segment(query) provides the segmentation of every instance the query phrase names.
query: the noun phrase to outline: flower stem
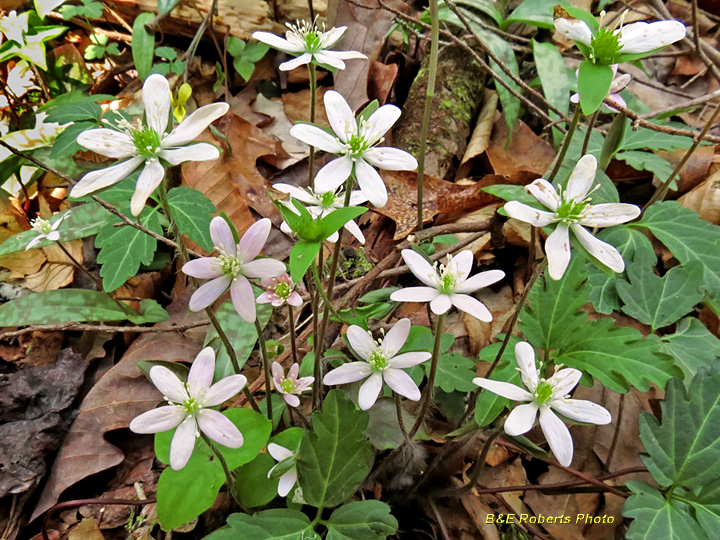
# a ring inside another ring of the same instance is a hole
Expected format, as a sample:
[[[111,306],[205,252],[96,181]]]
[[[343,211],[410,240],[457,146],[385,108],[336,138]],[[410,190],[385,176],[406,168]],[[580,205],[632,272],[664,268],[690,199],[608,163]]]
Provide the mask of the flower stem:
[[[552,183],[562,164],[566,155],[580,119],[581,113],[581,108],[578,104],[575,109],[569,128],[565,135],[562,146],[557,156],[552,170],[550,174],[546,179],[548,182]]]
[[[267,410],[267,416],[272,424],[273,419],[273,415],[271,393],[272,389],[269,359],[268,360],[266,345],[262,327],[256,316],[255,325],[258,337],[260,351],[264,374],[266,390]]]
[[[585,155],[589,146],[590,138],[596,122],[597,118],[599,114],[599,108],[591,116],[587,127],[587,131],[584,138],[581,154],[581,157]]]
[[[293,362],[295,363],[299,363],[296,339],[295,319],[292,306],[288,303],[287,305],[288,313],[289,324],[290,342],[292,354]]]
[[[495,440],[502,431],[504,422],[500,421],[496,427],[491,432],[484,443],[479,456],[476,462],[471,475],[467,484],[452,490],[452,495],[458,497],[469,492],[474,488],[484,469],[487,456]]]
[[[236,481],[226,462],[225,458],[209,437],[201,432],[201,437],[215,455],[222,467],[226,478],[226,483],[228,491],[235,502],[245,511],[245,507],[242,503],[237,492]]]
[[[415,423],[408,434],[410,441],[415,435],[421,426],[428,411],[430,402],[434,392],[434,385],[437,369],[441,338],[444,324],[445,314],[441,314],[437,316],[435,328],[435,335],[430,371],[421,408]]]
[[[318,271],[317,263],[313,262],[312,267],[312,271],[316,286],[318,292],[323,301],[324,306],[328,306],[332,315],[338,319],[340,319],[339,315],[326,295],[321,283]]]
[[[314,123],[316,116],[317,84],[316,66],[312,61],[308,65],[309,80],[310,86],[310,123]],[[308,184],[314,192],[314,169],[315,147],[311,145],[309,149],[308,166]]]
[[[411,441],[408,435],[402,415],[402,410],[400,400],[400,396],[395,392],[393,392],[395,403],[396,412],[398,424],[404,440],[404,444],[409,444]]]
[[[431,18],[431,43],[425,104],[421,131],[418,161],[417,214],[417,231],[422,230],[424,221],[423,218],[423,193],[424,183],[425,161],[430,120],[432,108],[432,101],[434,97],[438,58],[439,34],[439,26],[438,5],[437,0],[429,0],[429,10]]]

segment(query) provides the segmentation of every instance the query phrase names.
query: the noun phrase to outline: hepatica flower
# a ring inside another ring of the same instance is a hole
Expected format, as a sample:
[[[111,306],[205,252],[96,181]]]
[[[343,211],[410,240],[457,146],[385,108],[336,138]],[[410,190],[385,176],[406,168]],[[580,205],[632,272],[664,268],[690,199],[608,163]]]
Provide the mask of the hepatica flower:
[[[568,395],[580,380],[582,374],[579,370],[568,368],[557,370],[551,378],[543,379],[536,365],[534,348],[528,343],[520,341],[515,347],[515,354],[524,388],[509,383],[482,378],[473,378],[473,383],[507,399],[526,403],[515,407],[505,421],[504,430],[508,435],[517,436],[526,433],[532,429],[539,414],[540,425],[552,451],[560,464],[567,467],[571,464],[573,453],[573,441],[567,426],[555,413],[575,421],[603,425],[611,422],[612,417],[606,409],[590,401],[571,399]]]
[[[196,440],[201,431],[208,437],[218,443],[229,448],[239,448],[243,443],[243,436],[235,425],[225,416],[218,411],[211,408],[220,405],[241,391],[247,381],[246,377],[241,375],[231,375],[212,385],[215,363],[215,353],[211,347],[207,347],[198,354],[193,363],[186,382],[181,380],[170,370],[163,366],[154,366],[150,369],[149,376],[153,383],[163,394],[169,405],[157,408],[144,413],[132,420],[129,426],[133,432],[143,434],[152,434],[170,430],[177,427],[171,443],[170,454],[170,465],[175,470],[180,470],[186,465],[192,454]]]
[[[622,272],[624,268],[623,258],[615,247],[600,240],[584,227],[607,227],[631,221],[641,214],[641,209],[635,205],[620,203],[608,203],[592,205],[590,196],[597,169],[597,159],[591,155],[585,155],[578,162],[568,180],[565,190],[556,191],[555,187],[545,179],[537,179],[525,189],[550,211],[539,210],[516,201],[509,202],[503,207],[509,216],[539,227],[557,223],[555,230],[548,237],[545,244],[549,274],[552,279],[559,280],[563,275],[569,263],[571,255],[570,242],[570,231],[585,249],[602,264],[617,272]]]
[[[170,116],[172,97],[167,79],[158,73],[148,76],[143,86],[142,97],[145,109],[145,121],[136,125],[124,122],[115,129],[105,128],[87,130],[78,136],[77,141],[80,145],[103,156],[124,160],[114,165],[87,173],[72,189],[71,196],[77,198],[100,190],[120,182],[142,165],[143,169],[138,179],[131,201],[131,211],[134,216],[139,215],[148,198],[164,179],[165,164],[173,166],[189,161],[209,161],[219,158],[219,150],[213,145],[205,142],[189,144],[207,128],[211,123],[225,114],[229,108],[228,103],[215,103],[199,108],[170,132],[166,133]]]
[[[282,394],[285,401],[289,406],[296,407],[300,406],[300,401],[298,397],[301,393],[309,389],[314,381],[314,376],[298,378],[300,366],[296,363],[291,366],[286,377],[282,367],[279,363],[273,362],[271,369],[272,369],[273,380],[276,390]]]
[[[39,234],[28,243],[25,250],[29,250],[35,247],[41,241],[45,239],[56,243],[60,238],[60,234],[57,230],[61,224],[69,215],[70,211],[64,213],[61,217],[51,224],[50,221],[43,219],[39,217],[32,221],[32,229]]]
[[[345,192],[328,191],[319,195],[309,188],[305,190],[291,185],[279,183],[272,186],[277,190],[287,194],[305,204],[307,209],[314,218],[322,218],[334,211],[343,207]],[[344,226],[345,230],[352,234],[361,244],[365,244],[365,239],[359,227],[354,221],[350,220]],[[350,199],[350,206],[356,206],[365,203],[368,199],[361,191],[357,190],[352,192]],[[293,234],[291,229],[284,220],[280,229],[287,234]],[[327,240],[332,243],[336,243],[340,235],[336,231]],[[291,202],[285,202],[285,206],[297,214],[297,210]]]
[[[363,360],[345,364],[329,372],[322,381],[325,385],[335,385],[351,383],[364,379],[368,380],[361,385],[358,397],[358,403],[361,409],[367,410],[375,403],[382,389],[383,381],[395,392],[413,401],[419,400],[421,395],[417,386],[409,375],[402,370],[429,360],[432,355],[428,352],[411,352],[398,354],[408,337],[411,326],[410,320],[406,318],[400,320],[392,327],[383,340],[374,340],[371,334],[359,326],[353,325],[349,327],[346,334],[353,350]]]
[[[214,217],[210,225],[210,234],[214,245],[218,252],[218,256],[198,258],[185,264],[182,269],[185,274],[201,279],[211,279],[206,283],[198,288],[191,297],[189,304],[190,311],[199,311],[205,309],[218,299],[229,287],[233,304],[238,314],[247,322],[254,323],[256,316],[255,298],[252,287],[247,278],[275,277],[285,273],[285,265],[280,261],[270,258],[256,259],[266,242],[272,225],[270,219],[264,218],[250,226],[237,244],[228,223],[221,217]]]
[[[278,495],[282,497],[286,496],[290,491],[297,481],[297,471],[295,454],[290,450],[275,443],[269,443],[267,447],[268,452],[278,463],[269,470],[268,474],[268,478],[280,473],[278,487]]]
[[[279,69],[283,71],[289,71],[302,65],[313,63],[338,69],[345,69],[344,60],[353,59],[363,59],[367,58],[364,54],[354,51],[333,51],[329,49],[337,44],[342,37],[347,27],[338,27],[325,31],[324,25],[320,29],[315,22],[310,23],[306,21],[296,21],[295,24],[285,23],[288,28],[285,39],[268,32],[260,31],[253,32],[252,37],[274,48],[297,57],[292,60],[281,63]]]
[[[398,107],[388,104],[381,106],[366,119],[361,115],[356,119],[352,111],[342,95],[335,91],[327,91],[324,96],[324,100],[327,116],[333,130],[333,134],[311,124],[296,124],[289,130],[292,136],[312,146],[340,156],[319,170],[314,180],[315,190],[320,194],[336,191],[347,179],[351,174],[355,174],[360,190],[375,207],[383,207],[387,201],[387,190],[381,177],[374,167],[389,170],[415,170],[418,162],[412,155],[402,150],[390,147],[377,147],[383,140],[383,135],[393,126],[402,113]]]
[[[469,277],[474,255],[468,250],[460,252],[455,258],[450,256],[447,265],[443,265],[436,263],[434,267],[421,255],[411,249],[404,249],[401,254],[404,260],[414,275],[427,286],[421,287],[409,287],[392,293],[391,300],[403,302],[430,302],[430,307],[435,314],[444,314],[453,306],[483,321],[488,322],[492,320],[492,315],[483,303],[468,294],[497,282],[505,276],[504,272],[500,270],[491,270]]]
[[[269,278],[268,277],[262,278],[261,283],[266,290],[258,296],[257,303],[264,304],[270,303],[274,307],[280,307],[286,304],[297,307],[302,306],[302,299],[299,293],[295,291],[295,284],[292,279],[286,272],[281,275]]]

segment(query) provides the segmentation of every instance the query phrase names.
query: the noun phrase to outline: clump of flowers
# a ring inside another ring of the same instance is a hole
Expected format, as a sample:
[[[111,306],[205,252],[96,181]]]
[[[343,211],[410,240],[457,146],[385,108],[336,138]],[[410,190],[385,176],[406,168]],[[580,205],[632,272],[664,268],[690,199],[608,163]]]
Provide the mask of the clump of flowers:
[[[448,261],[446,265],[436,264],[434,266],[418,253],[409,249],[404,249],[401,253],[405,262],[413,274],[427,286],[421,287],[409,287],[392,293],[391,300],[403,302],[430,302],[430,307],[433,312],[438,315],[446,313],[452,306],[481,320],[487,322],[492,321],[492,315],[484,304],[469,294],[499,281],[506,275],[500,270],[491,270],[469,277],[474,257],[470,250],[464,250],[454,257],[448,256]]]
[[[56,243],[59,240],[60,236],[58,229],[62,223],[69,215],[70,211],[66,212],[58,219],[54,223],[39,217],[33,220],[31,224],[33,230],[39,233],[26,245],[25,250],[30,250],[43,240],[48,240]]]
[[[250,226],[237,244],[229,225],[222,217],[214,217],[210,225],[210,234],[218,255],[214,257],[203,257],[190,261],[183,266],[182,271],[187,274],[196,278],[210,280],[195,291],[190,300],[188,308],[192,311],[199,311],[208,307],[229,289],[234,307],[243,320],[252,323],[256,318],[256,302],[252,287],[247,278],[277,277],[286,272],[285,265],[280,261],[270,258],[257,259],[266,242],[272,226],[270,219],[264,218]]]
[[[298,378],[300,368],[299,364],[295,363],[289,368],[287,376],[285,376],[282,366],[277,362],[273,362],[272,367],[272,372],[274,385],[277,391],[282,394],[285,401],[289,406],[296,407],[300,406],[300,400],[298,396],[303,392],[309,390],[315,378],[311,376]]]
[[[397,322],[388,332],[384,339],[374,340],[371,334],[359,326],[353,325],[349,327],[346,334],[352,349],[362,360],[345,364],[329,372],[323,379],[325,385],[335,385],[351,383],[367,378],[366,382],[361,386],[358,397],[358,404],[363,411],[371,408],[376,401],[382,389],[383,381],[395,392],[413,401],[419,400],[421,396],[419,389],[410,376],[401,370],[417,365],[430,359],[432,355],[428,352],[411,352],[398,354],[408,337],[411,326],[410,320],[406,318]]]
[[[550,211],[543,211],[516,201],[509,202],[503,207],[509,216],[539,227],[557,223],[555,230],[548,236],[545,246],[548,262],[548,272],[552,279],[559,280],[563,275],[569,263],[571,255],[570,231],[585,249],[601,263],[616,272],[622,272],[624,268],[623,258],[615,247],[597,238],[584,227],[598,228],[607,227],[631,221],[640,215],[641,209],[636,205],[621,203],[607,203],[592,205],[590,196],[597,169],[597,159],[592,155],[585,155],[577,163],[568,180],[565,190],[556,190],[552,184],[544,179],[537,179],[525,189]]]
[[[169,405],[150,410],[133,419],[129,426],[132,432],[143,434],[153,434],[177,428],[171,443],[170,454],[170,465],[175,470],[181,470],[190,459],[197,439],[201,432],[214,441],[229,448],[239,448],[243,443],[243,436],[235,425],[225,416],[212,408],[220,405],[241,391],[248,381],[244,375],[231,375],[212,385],[215,366],[215,351],[210,347],[206,347],[196,357],[191,367],[187,381],[183,381],[169,369],[163,366],[153,366],[148,373],[155,386],[161,391]]]
[[[299,293],[295,290],[295,284],[290,276],[286,273],[279,276],[262,278],[261,283],[266,290],[258,296],[257,303],[264,304],[270,303],[274,307],[280,307],[286,304],[297,307],[302,306],[302,298]]]
[[[504,430],[508,435],[517,436],[526,433],[532,429],[539,414],[540,425],[551,449],[561,465],[566,466],[571,465],[573,454],[573,442],[572,437],[566,425],[555,413],[574,421],[602,425],[610,423],[612,418],[609,412],[601,406],[586,400],[570,399],[569,394],[577,384],[582,376],[582,372],[571,368],[559,369],[548,379],[542,378],[540,370],[536,367],[535,352],[530,343],[520,342],[515,347],[515,354],[521,377],[525,389],[510,383],[481,378],[473,378],[473,383],[500,396],[514,401],[527,402],[514,408],[504,423]]]
[[[145,109],[145,123],[132,124],[122,121],[117,127],[92,129],[81,133],[77,139],[78,144],[98,154],[111,158],[124,160],[114,165],[85,174],[71,191],[71,196],[78,198],[95,192],[120,182],[142,165],[143,169],[139,176],[131,202],[131,211],[134,216],[139,215],[148,198],[161,183],[165,175],[165,164],[173,166],[189,161],[210,161],[219,158],[219,150],[214,145],[202,142],[190,145],[212,122],[227,113],[230,106],[226,103],[215,103],[199,108],[167,134],[167,130],[172,102],[172,95],[167,79],[158,73],[148,76],[143,86],[142,97]]]
[[[283,71],[289,71],[302,65],[313,63],[337,69],[345,69],[344,60],[353,59],[367,59],[365,55],[356,51],[334,51],[329,49],[338,43],[347,29],[345,26],[332,28],[326,32],[324,23],[320,28],[316,22],[296,21],[296,24],[286,23],[287,29],[285,39],[268,32],[260,31],[253,32],[252,37],[274,48],[297,57],[293,59],[282,63],[278,68]]]
[[[366,119],[362,114],[357,119],[342,95],[335,91],[327,91],[324,96],[325,108],[334,136],[318,126],[303,123],[294,125],[289,132],[292,136],[314,147],[340,156],[319,170],[314,181],[316,193],[321,194],[335,191],[353,174],[362,193],[375,207],[383,207],[387,202],[387,190],[381,177],[374,167],[389,170],[416,170],[418,161],[409,153],[396,148],[376,146],[383,141],[384,134],[393,126],[402,113],[398,107],[388,104],[381,106]]]

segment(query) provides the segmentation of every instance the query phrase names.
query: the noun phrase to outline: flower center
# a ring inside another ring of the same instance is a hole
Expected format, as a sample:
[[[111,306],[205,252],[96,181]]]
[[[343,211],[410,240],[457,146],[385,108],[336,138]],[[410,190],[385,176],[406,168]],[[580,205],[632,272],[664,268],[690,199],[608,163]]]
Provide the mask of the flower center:
[[[370,147],[364,136],[355,134],[350,137],[350,138],[346,144],[347,151],[354,156],[359,156]]]
[[[154,129],[146,127],[141,130],[133,130],[130,135],[137,150],[138,154],[148,158],[155,157],[161,145],[161,139],[159,134]]]
[[[296,390],[296,386],[295,384],[291,379],[287,378],[283,378],[280,384],[280,386],[283,391],[284,392],[288,393],[292,393]]]
[[[325,193],[320,196],[320,204],[325,208],[331,208],[335,201],[336,195],[331,191]]]
[[[387,366],[387,362],[384,353],[380,347],[378,347],[371,353],[367,360],[373,370],[377,372],[383,371]]]
[[[616,63],[616,58],[620,52],[619,33],[602,26],[593,37],[591,42],[592,52],[592,58],[593,62],[608,65]]]
[[[215,262],[219,267],[221,272],[226,275],[232,276],[233,278],[237,277],[240,273],[242,268],[242,262],[235,257],[226,254],[222,254],[215,258]]]
[[[199,402],[194,398],[192,397],[182,403],[182,407],[188,415],[189,414],[194,415],[200,410],[201,406]]]
[[[284,299],[282,300],[287,300],[292,293],[292,287],[288,283],[284,281],[280,281],[275,285],[274,290],[275,295],[279,298]]]
[[[460,280],[458,275],[447,266],[437,263],[436,264],[436,268],[440,277],[440,282],[438,288],[439,291],[444,294],[453,294]],[[448,263],[451,259],[452,260],[450,255]]]
[[[52,227],[49,221],[41,218],[37,218],[31,222],[32,228],[39,233],[44,234],[48,234],[52,231]]]
[[[321,37],[324,32],[324,23],[322,29],[318,27],[315,21],[311,22],[303,21],[296,21],[295,24],[286,23],[286,25],[295,36],[304,42],[305,51],[313,53],[320,51],[323,47]]]
[[[545,380],[539,381],[539,383],[535,391],[535,399],[538,404],[543,404],[549,402],[553,398],[554,392],[553,386]]]
[[[560,220],[565,223],[575,223],[580,221],[582,212],[589,204],[587,200],[578,201],[570,200],[562,203],[557,210],[557,215]]]

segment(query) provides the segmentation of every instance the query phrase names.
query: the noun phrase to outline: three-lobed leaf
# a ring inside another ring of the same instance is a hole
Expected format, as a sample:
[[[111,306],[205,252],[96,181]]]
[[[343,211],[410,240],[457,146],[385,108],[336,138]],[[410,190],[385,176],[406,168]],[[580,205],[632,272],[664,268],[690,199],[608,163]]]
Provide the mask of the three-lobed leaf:
[[[689,390],[692,381],[699,369],[703,367],[709,369],[720,359],[720,340],[707,329],[696,317],[686,317],[678,322],[675,332],[661,336],[661,340],[663,344],[663,351],[675,357],[675,364],[683,371],[685,387]]]
[[[328,529],[326,540],[384,540],[390,535],[396,533],[398,526],[397,520],[390,514],[390,508],[386,503],[375,500],[365,500],[352,502],[342,506],[335,510],[327,521],[322,522]]]
[[[227,519],[227,526],[217,530],[207,536],[204,540],[320,540],[320,536],[315,533],[308,517],[303,513],[297,510],[279,508],[267,510],[251,515],[240,513],[231,514]]]

